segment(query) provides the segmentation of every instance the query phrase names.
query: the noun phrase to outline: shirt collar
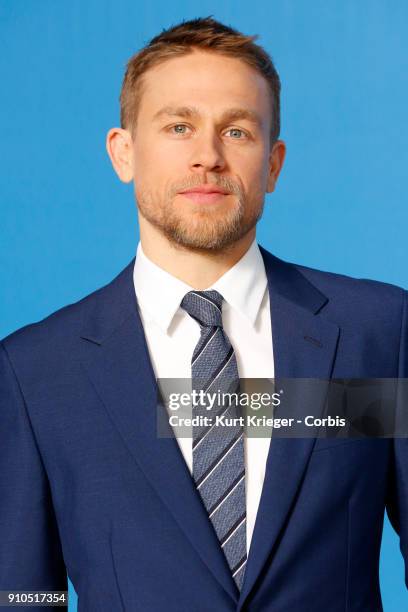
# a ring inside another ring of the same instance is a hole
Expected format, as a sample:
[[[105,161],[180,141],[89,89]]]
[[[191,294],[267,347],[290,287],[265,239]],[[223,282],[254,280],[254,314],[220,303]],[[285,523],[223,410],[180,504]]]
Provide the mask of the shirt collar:
[[[194,288],[164,270],[151,261],[145,254],[139,241],[137,249],[133,276],[137,300],[145,318],[154,322],[166,333],[176,313],[185,294]],[[223,296],[226,303],[248,319],[253,326],[255,324],[260,307],[267,285],[267,279],[263,259],[255,238],[250,247],[237,263],[221,276],[214,284],[207,288],[219,291]]]

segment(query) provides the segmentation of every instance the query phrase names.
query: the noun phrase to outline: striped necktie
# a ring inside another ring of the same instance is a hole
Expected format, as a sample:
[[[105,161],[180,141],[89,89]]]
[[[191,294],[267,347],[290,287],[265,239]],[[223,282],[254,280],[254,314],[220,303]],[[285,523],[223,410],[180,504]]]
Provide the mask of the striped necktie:
[[[220,427],[213,424],[193,427],[193,479],[214,528],[238,589],[242,586],[247,558],[246,547],[246,518],[245,473],[243,427],[239,424]],[[199,323],[201,335],[192,356],[192,389],[208,394],[231,393],[239,393],[239,377],[236,359],[233,348],[222,327],[222,295],[214,289],[206,291],[190,291],[183,298],[181,306],[194,319]],[[215,419],[215,415],[236,418],[239,414],[237,403],[227,401],[214,404],[210,412],[202,405],[193,405],[193,417],[207,415]]]

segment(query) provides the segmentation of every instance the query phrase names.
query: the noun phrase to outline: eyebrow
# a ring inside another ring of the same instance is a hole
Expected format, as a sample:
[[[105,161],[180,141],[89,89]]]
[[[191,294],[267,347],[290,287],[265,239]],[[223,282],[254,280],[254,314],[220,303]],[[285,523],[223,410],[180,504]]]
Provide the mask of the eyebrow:
[[[257,125],[261,125],[262,121],[258,113],[250,109],[242,108],[229,108],[224,111],[221,116],[221,122],[227,122],[239,120],[247,120]],[[179,117],[191,119],[192,118],[197,118],[201,115],[199,111],[196,107],[184,106],[177,107],[175,106],[165,106],[155,113],[153,120],[155,121],[165,116],[172,117]]]

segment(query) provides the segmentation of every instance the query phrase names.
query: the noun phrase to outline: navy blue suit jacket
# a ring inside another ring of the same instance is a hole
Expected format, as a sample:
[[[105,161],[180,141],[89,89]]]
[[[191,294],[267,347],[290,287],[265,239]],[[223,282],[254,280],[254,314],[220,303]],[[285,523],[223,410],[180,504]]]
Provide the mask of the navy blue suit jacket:
[[[408,569],[408,439],[298,439],[272,438],[263,489],[242,591],[239,595],[214,532],[175,439],[156,437],[157,387],[136,302],[132,276],[134,260],[110,284],[40,322],[16,331],[1,342],[0,413],[0,590],[65,589],[67,571],[79,597],[79,612],[245,612],[374,612],[382,609],[378,574],[380,545],[385,507],[400,538],[402,554]],[[268,279],[276,377],[327,378],[408,377],[407,293],[396,286],[314,270],[282,261],[261,247]]]

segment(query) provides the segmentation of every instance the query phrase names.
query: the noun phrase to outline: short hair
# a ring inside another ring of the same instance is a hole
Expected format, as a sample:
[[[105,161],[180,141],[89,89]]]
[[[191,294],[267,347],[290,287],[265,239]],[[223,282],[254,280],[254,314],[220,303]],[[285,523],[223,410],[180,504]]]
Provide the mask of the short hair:
[[[235,58],[241,60],[251,67],[256,69],[267,81],[271,96],[272,117],[271,124],[271,139],[272,143],[279,137],[280,129],[280,80],[270,55],[260,46],[253,42],[259,37],[245,35],[236,30],[217,21],[210,16],[182,22],[168,29],[151,39],[149,43],[131,57],[128,61],[120,95],[120,115],[121,127],[133,131],[135,127],[138,108],[141,100],[143,75],[152,67],[174,57],[186,55],[197,49]]]

